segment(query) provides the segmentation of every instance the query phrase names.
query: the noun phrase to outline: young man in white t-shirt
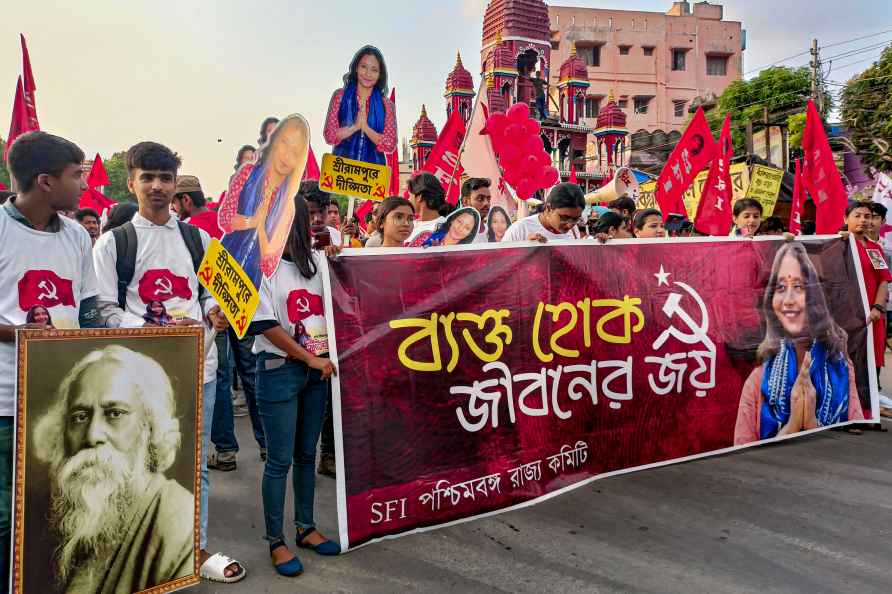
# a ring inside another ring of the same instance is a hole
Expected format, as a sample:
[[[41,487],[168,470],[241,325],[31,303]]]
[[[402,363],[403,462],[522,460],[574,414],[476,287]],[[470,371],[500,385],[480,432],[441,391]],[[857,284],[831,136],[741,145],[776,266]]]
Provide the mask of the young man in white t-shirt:
[[[445,215],[452,211],[446,200],[446,195],[441,183],[433,174],[426,172],[421,172],[408,181],[409,200],[413,207],[417,218],[411,234],[407,240],[406,245],[412,247],[420,247],[437,229],[446,220]]]
[[[76,210],[81,193],[86,189],[82,168],[84,153],[70,141],[44,132],[31,132],[17,138],[10,149],[7,162],[19,192],[0,207],[0,286],[5,287],[0,294],[0,592],[6,592],[8,581],[12,488],[12,459],[14,436],[16,358],[15,335],[17,328],[62,328],[97,327],[100,321],[96,303],[97,287],[91,255],[92,243],[86,230],[77,222],[60,215],[62,211]]]
[[[180,325],[204,324],[207,332],[226,331],[228,324],[218,305],[199,285],[191,253],[180,224],[171,214],[170,209],[175,190],[180,158],[166,146],[152,142],[141,142],[130,148],[127,154],[128,189],[137,196],[139,209],[128,225],[127,231],[135,233],[136,249],[132,277],[123,296],[123,308],[119,302],[117,239],[114,233],[105,233],[96,243],[93,254],[99,289],[99,306],[107,327],[140,327],[152,324],[144,319],[149,302],[162,301],[169,315]],[[202,576],[217,581],[244,577],[246,571],[240,564],[221,554],[209,555],[207,548],[208,498],[209,486],[207,464],[216,392],[217,353],[213,340],[208,340],[205,348],[207,353],[204,367],[200,539]],[[184,226],[199,233],[203,249],[207,249],[210,239],[205,231]]]
[[[542,243],[552,240],[579,239],[580,237],[577,226],[585,206],[584,194],[578,185],[570,183],[561,183],[554,187],[549,194],[543,212],[519,220],[512,224],[502,238],[502,242],[535,241]]]
[[[486,178],[469,178],[463,183],[461,191],[462,205],[472,207],[477,210],[480,216],[480,225],[474,243],[488,243],[487,230],[486,226],[491,205],[491,193],[490,189],[491,183],[490,179]]]

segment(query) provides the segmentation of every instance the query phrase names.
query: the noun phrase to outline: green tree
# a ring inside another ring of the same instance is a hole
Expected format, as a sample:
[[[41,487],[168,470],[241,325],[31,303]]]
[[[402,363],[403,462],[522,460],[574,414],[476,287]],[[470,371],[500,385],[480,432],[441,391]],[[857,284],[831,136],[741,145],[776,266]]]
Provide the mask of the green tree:
[[[11,187],[10,181],[10,177],[6,165],[5,160],[2,160],[2,154],[5,153],[6,144],[4,140],[0,137],[0,183],[4,184],[7,188]]]
[[[103,161],[110,183],[105,189],[105,195],[116,201],[136,201],[135,196],[128,191],[127,184],[128,177],[126,169],[126,152],[116,152],[110,157]]]
[[[707,118],[714,133],[718,137],[726,114],[730,113],[732,121],[732,132],[735,154],[743,154],[745,150],[745,131],[747,122],[752,122],[757,131],[764,120],[765,111],[767,107],[769,119],[773,124],[782,119],[795,128],[799,123],[798,116],[805,112],[807,101],[810,96],[811,83],[809,70],[805,68],[772,67],[763,70],[753,79],[736,81],[729,85],[719,98],[716,107],[707,113]],[[825,116],[832,108],[832,98],[824,92],[823,110]]]
[[[892,171],[892,44],[883,51],[879,60],[859,75],[848,82],[842,93],[842,120],[851,133],[851,141],[863,164],[881,171]]]

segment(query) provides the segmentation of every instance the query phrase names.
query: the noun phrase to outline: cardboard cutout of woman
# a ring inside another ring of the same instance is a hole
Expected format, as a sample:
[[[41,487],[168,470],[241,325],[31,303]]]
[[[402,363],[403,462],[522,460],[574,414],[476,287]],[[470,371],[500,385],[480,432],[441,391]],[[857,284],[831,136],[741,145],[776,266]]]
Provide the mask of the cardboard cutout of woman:
[[[487,238],[488,242],[495,243],[500,242],[506,231],[511,225],[511,220],[506,210],[500,206],[493,206],[488,213],[487,222]]]
[[[776,254],[762,304],[762,314],[766,328],[765,337],[758,349],[758,357],[762,364],[751,373],[742,391],[734,435],[734,445],[740,445],[864,418],[856,386],[855,371],[847,353],[847,333],[832,319],[817,273],[801,243],[791,242],[783,245]]]
[[[160,326],[168,326],[175,325],[173,318],[169,315],[163,302],[157,300],[153,300],[148,303],[146,307],[146,312],[143,316],[143,319],[150,324]]]
[[[325,141],[332,146],[334,155],[371,163],[386,164],[386,155],[396,149],[397,129],[394,113],[394,107],[387,97],[387,70],[383,56],[377,48],[366,45],[355,54],[343,79],[344,87],[335,91],[330,102],[324,132]]]
[[[41,305],[35,305],[29,309],[26,315],[26,324],[39,324],[49,328],[54,328],[51,316],[48,309]]]
[[[307,161],[310,140],[309,125],[301,115],[293,114],[279,122],[266,144],[260,147],[256,163],[245,163],[231,181],[229,189],[219,209],[218,221],[225,234],[221,242],[229,253],[237,260],[256,287],[260,287],[261,275],[270,277],[276,270],[290,230],[294,213],[293,199],[298,190]]]

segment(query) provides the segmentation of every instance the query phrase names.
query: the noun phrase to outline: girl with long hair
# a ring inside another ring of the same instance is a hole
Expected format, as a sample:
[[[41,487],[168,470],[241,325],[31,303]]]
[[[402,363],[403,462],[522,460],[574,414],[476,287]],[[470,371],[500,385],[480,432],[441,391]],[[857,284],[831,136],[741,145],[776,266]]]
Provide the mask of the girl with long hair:
[[[491,243],[500,242],[506,231],[511,225],[511,220],[506,210],[500,206],[494,206],[490,208],[487,219],[487,241]]]
[[[765,336],[757,351],[758,360],[762,363],[750,375],[742,391],[735,428],[734,443],[739,445],[864,418],[856,387],[854,368],[847,354],[847,334],[831,317],[817,273],[802,244],[791,242],[783,244],[776,254],[762,304],[762,314],[766,328]]]
[[[252,332],[258,332],[253,349],[257,356],[257,405],[267,444],[267,456],[261,486],[266,532],[273,564],[279,574],[291,577],[303,572],[301,562],[288,548],[283,530],[284,510],[288,473],[293,461],[294,519],[296,530],[296,545],[326,556],[340,554],[339,545],[323,536],[317,529],[314,518],[315,472],[316,450],[324,418],[330,377],[337,372],[328,357],[328,342],[321,269],[325,255],[335,256],[341,249],[336,246],[327,246],[324,253],[312,248],[309,211],[305,197],[299,194],[292,200],[295,213],[280,266],[269,279],[264,276],[260,290],[260,303],[252,325]]]
[[[396,150],[397,129],[393,106],[386,96],[388,88],[387,68],[382,53],[375,47],[368,45],[363,47],[355,54],[343,79],[343,88],[336,90],[331,99],[326,120],[324,135],[326,142],[333,146],[333,155],[371,163],[386,164],[386,154]]]
[[[261,276],[269,277],[278,265],[288,234],[294,208],[292,198],[297,193],[307,161],[310,137],[308,124],[302,116],[296,114],[287,117],[278,124],[267,142],[260,148],[257,162],[244,164],[233,179],[220,207],[218,216],[219,224],[225,233],[222,244],[239,263],[255,285],[259,288]]]
[[[380,205],[375,222],[375,226],[381,237],[380,247],[403,247],[413,230],[415,212],[411,202],[401,197],[393,196],[384,200]]]

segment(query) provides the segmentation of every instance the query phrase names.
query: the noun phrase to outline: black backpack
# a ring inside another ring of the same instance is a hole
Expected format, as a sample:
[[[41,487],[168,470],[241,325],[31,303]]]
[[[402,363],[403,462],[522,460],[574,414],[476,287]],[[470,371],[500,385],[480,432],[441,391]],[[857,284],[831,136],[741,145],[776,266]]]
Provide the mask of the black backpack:
[[[126,301],[127,289],[134,278],[137,248],[137,235],[132,222],[128,222],[112,230],[116,245],[116,269],[118,280],[118,304],[121,309],[126,310]],[[205,252],[199,228],[181,221],[177,221],[180,233],[192,258],[194,270],[197,274]],[[199,296],[204,292],[204,288],[199,282]]]

